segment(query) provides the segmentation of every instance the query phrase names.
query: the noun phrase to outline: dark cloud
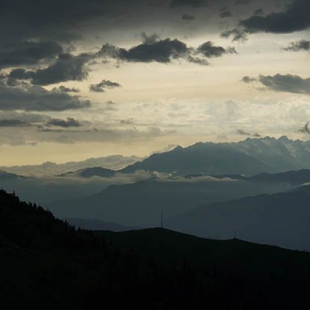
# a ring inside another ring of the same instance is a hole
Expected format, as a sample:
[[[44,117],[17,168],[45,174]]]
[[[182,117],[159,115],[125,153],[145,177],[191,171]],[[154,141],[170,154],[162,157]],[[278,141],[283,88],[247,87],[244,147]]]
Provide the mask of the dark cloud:
[[[205,59],[197,57],[194,57],[190,55],[190,56],[187,57],[187,61],[193,63],[195,63],[201,65],[205,65],[203,66],[209,65],[209,62]]]
[[[107,80],[102,80],[100,83],[96,84],[91,84],[90,87],[90,91],[95,92],[105,92],[105,89],[111,89],[119,87],[121,87],[122,86],[118,83]]]
[[[73,118],[67,118],[67,120],[57,119],[53,119],[46,124],[47,127],[60,127],[64,128],[77,127],[81,127],[82,125],[81,123]]]
[[[244,27],[245,31],[251,33],[263,32],[278,33],[291,33],[296,31],[300,31],[306,29],[310,27],[310,20],[309,16],[310,6],[310,0],[295,0],[290,4],[288,5],[284,11],[280,12],[273,12],[265,16],[259,16],[255,15],[247,19],[240,21],[240,25]]]
[[[299,132],[306,133],[310,134],[309,123],[310,122],[307,122],[302,129],[299,130]]]
[[[100,57],[114,58],[115,59],[119,58],[120,48],[117,47],[117,46],[107,43],[105,43],[97,53],[96,55]]]
[[[253,134],[245,131],[241,129],[238,129],[236,130],[237,134],[247,136],[260,138],[261,136],[260,134],[256,133]]]
[[[20,120],[16,119],[3,119],[1,120],[0,121],[0,127],[25,127],[30,125]]]
[[[56,62],[48,67],[44,69],[39,69],[35,71],[22,69],[15,69],[11,71],[8,77],[20,80],[30,80],[33,85],[46,85],[53,84],[61,82],[70,81],[81,81],[88,77],[88,73],[85,68],[85,64],[93,57],[88,54],[81,54],[76,56],[69,54],[60,54]]]
[[[158,41],[159,41],[159,36],[156,34],[148,35],[144,32],[143,31],[141,35],[142,41],[145,44],[153,44]]]
[[[181,18],[182,18],[182,20],[188,21],[192,21],[196,18],[195,17],[194,15],[184,14],[183,14]]]
[[[153,62],[168,63],[172,60],[181,58],[185,59],[189,62],[205,65],[209,64],[207,60],[196,56],[201,53],[205,57],[209,58],[216,57],[220,57],[224,54],[237,54],[235,48],[231,47],[226,48],[219,46],[215,46],[213,42],[209,41],[196,48],[189,47],[183,42],[176,39],[172,40],[168,38],[160,41],[157,36],[158,35],[150,37],[144,37],[144,42],[148,41],[150,43],[144,43],[133,47],[127,50],[110,44],[104,44],[97,54],[98,57],[113,58],[120,61],[135,62]],[[101,92],[104,90],[93,87],[93,90]]]
[[[134,0],[83,0],[32,0],[28,1],[20,0],[2,0],[0,3],[0,17],[1,25],[9,24],[11,27],[7,30],[14,37],[24,38],[25,36],[30,37],[57,37],[57,39],[69,40],[79,37],[79,26],[86,21],[103,16],[110,16],[122,10],[125,5],[130,6]],[[8,38],[10,36],[3,34],[0,36]],[[22,23],[23,29],[19,28]]]
[[[273,90],[277,91],[295,93],[307,94],[310,95],[310,78],[308,78],[304,79],[296,75],[291,75],[289,74],[285,75],[277,74],[273,76],[268,76],[260,75],[259,78],[259,82],[260,82],[266,87]]]
[[[226,18],[231,17],[233,16],[233,12],[232,11],[229,7],[225,6],[226,7],[222,7],[219,12],[219,17],[222,18]]]
[[[284,48],[284,50],[289,51],[295,51],[293,52],[302,51],[310,51],[310,41],[305,40],[301,40],[299,41],[293,42],[286,48]]]
[[[171,7],[173,8],[182,6],[197,7],[203,7],[207,6],[209,1],[207,0],[172,0],[170,6]]]
[[[40,61],[44,59],[50,59],[54,58],[63,52],[62,46],[55,42],[39,42],[28,41],[22,42],[15,46],[3,49],[0,53],[0,68],[11,67],[23,65],[31,65],[36,64]]]
[[[220,46],[214,46],[214,43],[210,41],[207,42],[198,47],[197,52],[202,54],[206,57],[210,58],[215,57],[220,57],[227,53],[236,53],[235,49],[233,48],[228,48],[227,50],[224,48]]]
[[[257,81],[257,78],[253,78],[248,76],[244,76],[241,80],[242,82],[247,83],[251,83]]]
[[[151,44],[141,44],[132,48],[128,50],[121,48],[119,52],[119,59],[124,60],[131,62],[150,62],[154,61],[158,62],[167,63],[171,61],[171,59],[176,59],[182,57],[188,50],[186,44],[176,39],[172,40],[168,39],[157,41]]]
[[[69,92],[75,93],[79,93],[80,91],[80,90],[76,88],[72,88],[66,87],[62,85],[56,88],[53,88],[52,91],[56,92],[71,93]]]
[[[225,31],[221,33],[221,37],[226,38],[232,37],[232,41],[245,41],[249,38],[247,38],[247,34],[244,30],[237,28],[233,28],[235,29]]]
[[[90,102],[82,100],[77,96],[71,96],[66,93],[61,93],[47,90],[39,86],[24,85],[21,87],[9,87],[3,83],[0,83],[0,110],[7,111],[19,110],[28,111],[61,111],[74,109],[78,109],[90,107]]]
[[[154,62],[169,63],[173,59],[179,58],[185,55],[188,51],[186,44],[176,39],[172,40],[168,38],[167,39],[161,40],[152,41],[151,43],[143,43],[139,45],[133,47],[127,50],[123,48],[119,48],[113,45],[107,44],[103,45],[101,49],[98,53],[97,56],[109,57],[124,61],[133,62]]]

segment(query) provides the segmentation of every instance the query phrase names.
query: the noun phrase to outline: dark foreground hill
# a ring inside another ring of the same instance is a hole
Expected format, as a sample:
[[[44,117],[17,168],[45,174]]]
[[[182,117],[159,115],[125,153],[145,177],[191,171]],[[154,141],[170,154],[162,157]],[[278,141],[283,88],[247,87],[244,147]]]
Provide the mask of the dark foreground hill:
[[[82,230],[76,230],[65,222],[58,220],[49,212],[35,205],[20,202],[17,196],[0,191],[0,300],[5,309],[96,309],[100,307],[109,309],[123,307],[127,309],[290,309],[299,309],[308,302],[308,284],[310,277],[310,253],[291,251],[275,247],[253,244],[237,240],[220,241],[206,240],[162,229],[153,229],[121,233],[101,232],[96,234]]]

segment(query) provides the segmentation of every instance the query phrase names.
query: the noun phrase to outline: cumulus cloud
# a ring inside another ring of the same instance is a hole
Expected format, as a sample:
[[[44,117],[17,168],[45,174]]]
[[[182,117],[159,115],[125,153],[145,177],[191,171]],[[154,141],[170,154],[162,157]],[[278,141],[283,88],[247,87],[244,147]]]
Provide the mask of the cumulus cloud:
[[[206,66],[209,65],[209,62],[205,59],[197,57],[195,57],[190,55],[187,57],[187,61],[192,63],[196,63],[197,64]]]
[[[280,12],[273,12],[265,16],[260,16],[254,15],[247,19],[241,20],[239,24],[244,28],[246,32],[251,33],[263,32],[276,33],[292,33],[292,32],[304,30],[310,27],[309,11],[310,11],[310,0],[294,0],[292,3],[286,6],[286,9]]]
[[[198,47],[197,51],[202,54],[206,57],[210,58],[215,57],[220,57],[224,54],[229,53],[236,53],[235,49],[233,48],[228,48],[227,50],[221,46],[214,46],[214,43],[210,41],[208,41]]]
[[[96,84],[91,84],[90,87],[90,91],[93,92],[105,92],[105,89],[111,89],[119,87],[121,87],[122,86],[118,83],[107,80],[102,80],[100,83]]]
[[[158,62],[167,63],[171,61],[171,59],[176,59],[182,57],[188,50],[186,44],[176,39],[172,40],[168,38],[168,39],[158,41],[151,43],[153,44],[148,44],[144,43],[134,47],[128,50],[124,49],[120,49],[119,54],[119,59],[124,60],[131,62],[150,62],[154,61]]]
[[[220,36],[224,38],[227,38],[232,37],[232,41],[245,41],[249,38],[247,38],[247,34],[244,30],[237,28],[235,28],[231,30],[227,30],[223,32],[222,32]]]
[[[277,74],[273,76],[268,76],[260,75],[259,78],[259,82],[263,84],[266,87],[273,90],[277,91],[306,94],[310,95],[310,78],[308,78],[304,79],[296,75],[291,75],[289,74],[285,75]]]
[[[233,16],[233,12],[232,11],[229,7],[225,6],[226,7],[222,7],[219,12],[219,17],[222,18],[226,18],[231,17]]]
[[[112,44],[108,43],[102,45],[101,49],[97,52],[97,56],[102,57],[111,58],[115,58],[115,59],[119,58],[119,56],[120,48]]]
[[[201,45],[197,48],[189,47],[183,42],[177,39],[173,39],[168,38],[160,40],[157,35],[147,36],[143,33],[143,39],[144,43],[140,44],[129,49],[121,48],[108,43],[103,45],[97,54],[97,57],[111,58],[119,61],[134,62],[143,62],[147,63],[150,62],[169,63],[174,59],[183,59],[189,62],[196,63],[202,65],[207,65],[209,64],[207,60],[196,56],[200,54],[207,58],[220,57],[225,54],[237,54],[235,48],[231,47],[225,48],[221,46],[215,46],[213,42],[209,41]],[[99,88],[98,91],[102,92],[103,90]]]
[[[59,55],[59,54],[63,53],[63,49],[61,45],[55,42],[49,41],[45,42],[25,41],[18,44],[11,46],[7,47],[0,51],[0,68],[12,67],[16,66],[25,65],[32,65],[37,63],[44,59],[52,59]]]
[[[24,85],[20,87],[7,87],[4,83],[0,84],[0,110],[7,111],[17,110],[30,111],[62,111],[66,110],[86,108],[92,106],[88,100],[82,100],[77,96],[71,96],[66,93],[61,93],[47,90],[39,86]]]
[[[72,88],[66,87],[62,85],[61,86],[53,88],[52,91],[56,92],[71,93],[69,92],[75,93],[79,93],[80,91],[80,90],[76,88]]]
[[[76,56],[69,54],[60,54],[56,62],[48,67],[44,69],[39,69],[35,71],[22,69],[21,68],[12,70],[8,76],[10,78],[21,80],[30,80],[33,85],[46,85],[53,84],[61,82],[70,81],[81,81],[87,78],[88,74],[87,70],[85,68],[85,64],[91,59],[91,55],[87,54],[81,54]]]
[[[284,48],[285,49],[283,50],[296,52],[301,51],[310,51],[310,41],[305,40],[301,40],[299,41],[293,42],[292,41],[288,47]]]
[[[75,127],[81,127],[82,125],[81,123],[73,118],[68,117],[67,120],[57,119],[53,119],[49,121],[46,125],[46,126],[51,127],[60,127],[64,128]]]
[[[109,57],[117,59],[122,61],[133,62],[154,62],[169,63],[173,59],[181,58],[188,52],[188,48],[186,44],[176,39],[172,40],[169,38],[162,40],[158,40],[155,37],[150,40],[150,37],[145,37],[144,40],[145,43],[135,46],[129,49],[119,48],[113,45],[107,44],[103,45],[101,49],[98,53],[97,56]]]
[[[156,34],[147,35],[145,32],[142,32],[141,36],[142,40],[143,43],[146,44],[153,44],[157,41],[159,41],[159,36]]]
[[[244,76],[241,80],[242,82],[247,83],[251,83],[257,81],[257,78],[250,77],[248,76]]]

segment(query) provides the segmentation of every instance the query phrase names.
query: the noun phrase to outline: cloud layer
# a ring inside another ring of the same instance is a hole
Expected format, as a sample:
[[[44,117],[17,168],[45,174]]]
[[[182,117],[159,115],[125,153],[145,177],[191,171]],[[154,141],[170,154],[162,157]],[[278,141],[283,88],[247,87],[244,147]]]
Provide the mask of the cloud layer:
[[[89,108],[91,105],[90,101],[81,99],[77,96],[71,96],[66,93],[61,93],[47,90],[39,86],[24,85],[20,87],[10,87],[4,84],[5,83],[0,83],[0,110],[5,110],[7,111],[12,110],[35,111],[60,111],[80,109],[85,108]]]

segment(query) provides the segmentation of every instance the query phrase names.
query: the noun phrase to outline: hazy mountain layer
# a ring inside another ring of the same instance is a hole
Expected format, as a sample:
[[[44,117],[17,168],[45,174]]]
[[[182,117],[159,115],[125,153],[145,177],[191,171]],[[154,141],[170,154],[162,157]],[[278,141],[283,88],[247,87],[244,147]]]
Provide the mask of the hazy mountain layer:
[[[141,159],[141,158],[134,156],[129,157],[125,157],[120,155],[112,155],[112,156],[97,158],[91,158],[84,161],[78,162],[70,162],[62,164],[58,164],[51,162],[47,162],[41,165],[11,166],[13,167],[0,167],[2,170],[26,176],[53,176],[63,174],[68,172],[72,172],[86,168],[99,167],[116,170],[123,168]]]
[[[207,177],[202,178],[166,180],[149,180],[125,185],[111,186],[99,193],[82,199],[63,202],[57,202],[49,204],[49,208],[58,216],[62,218],[66,218],[75,217],[87,219],[96,219],[104,221],[112,221],[123,225],[130,226],[152,227],[160,225],[160,217],[162,211],[165,218],[196,208],[202,204],[219,201],[223,201],[250,195],[256,195],[262,193],[273,193],[285,190],[291,188],[289,184],[276,183],[272,184],[247,181],[226,179],[222,180]]]
[[[208,204],[191,211],[176,216],[166,221],[166,226],[172,229],[208,238],[223,239],[228,239],[236,236],[241,239],[259,243],[276,245],[291,249],[310,250],[310,186],[303,186],[294,190],[268,195],[262,195],[223,202]]]

